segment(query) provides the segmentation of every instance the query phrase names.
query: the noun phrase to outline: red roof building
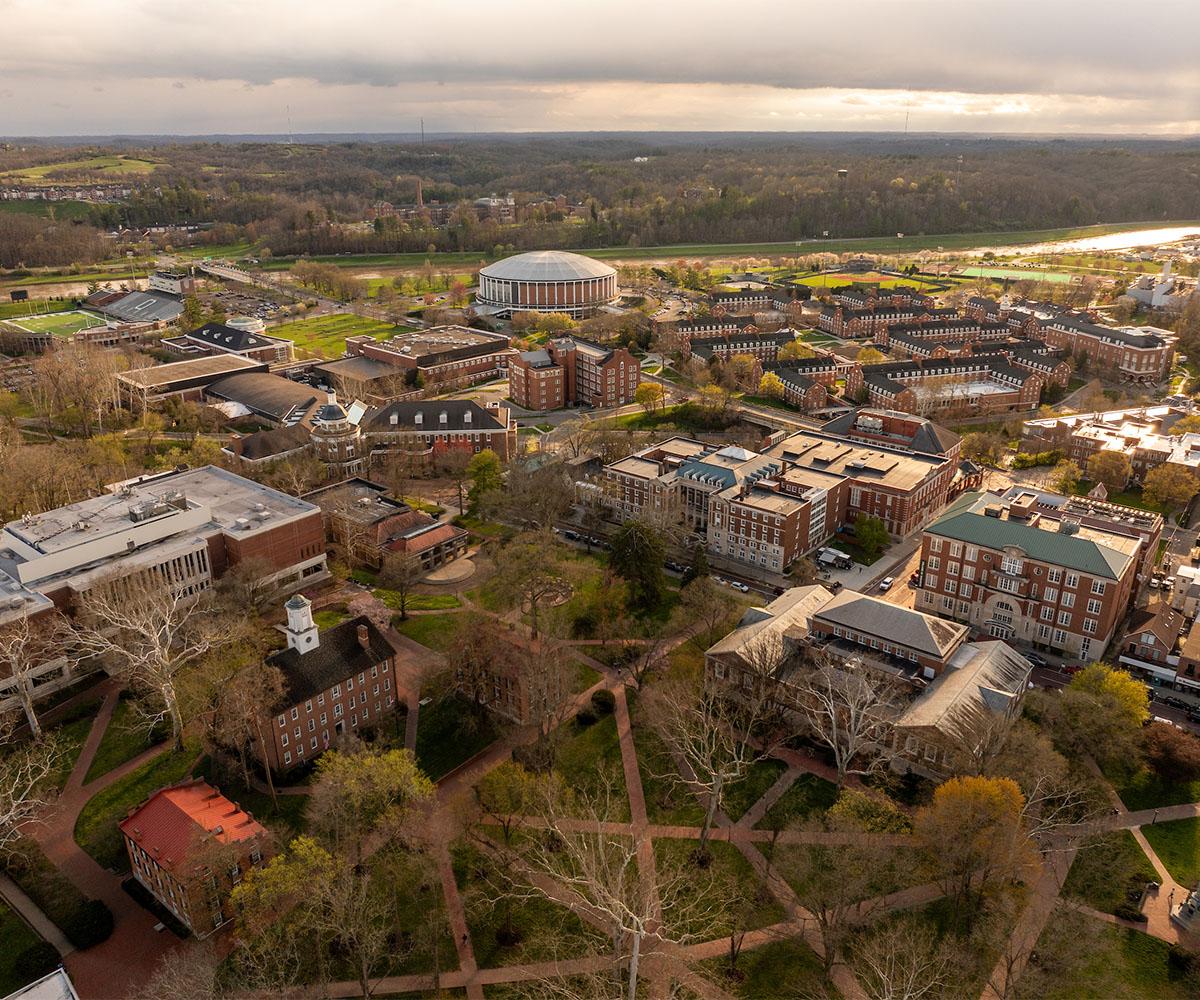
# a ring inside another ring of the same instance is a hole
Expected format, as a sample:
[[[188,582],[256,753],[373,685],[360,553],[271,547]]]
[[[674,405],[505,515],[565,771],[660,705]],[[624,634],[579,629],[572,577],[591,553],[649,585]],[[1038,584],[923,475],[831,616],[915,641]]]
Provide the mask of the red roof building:
[[[206,936],[230,919],[229,894],[247,869],[261,865],[267,832],[252,816],[201,779],[158,790],[119,824],[135,878],[200,939]]]

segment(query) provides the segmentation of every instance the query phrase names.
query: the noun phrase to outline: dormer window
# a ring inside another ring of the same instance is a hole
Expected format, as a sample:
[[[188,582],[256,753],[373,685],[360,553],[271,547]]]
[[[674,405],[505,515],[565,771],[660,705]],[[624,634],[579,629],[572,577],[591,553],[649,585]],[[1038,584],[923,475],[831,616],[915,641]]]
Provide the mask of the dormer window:
[[[471,424],[471,420],[472,416],[470,411],[466,411],[463,415],[463,422],[468,425]],[[443,413],[443,421],[445,417]]]
[[[414,416],[414,424],[417,426],[421,426],[423,423],[423,413],[418,411]]]
[[[448,416],[446,412],[442,411],[439,415],[439,423],[442,425],[446,425],[448,422]]]
[[[398,425],[398,414],[393,412],[390,416],[389,423],[393,426]],[[419,422],[419,413],[418,418],[417,422]]]

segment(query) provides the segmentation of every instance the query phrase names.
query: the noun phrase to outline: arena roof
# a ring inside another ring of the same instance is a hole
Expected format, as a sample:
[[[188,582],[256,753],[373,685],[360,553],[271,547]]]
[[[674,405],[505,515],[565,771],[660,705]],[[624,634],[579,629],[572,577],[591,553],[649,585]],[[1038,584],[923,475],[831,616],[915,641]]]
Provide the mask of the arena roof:
[[[482,276],[503,280],[539,281],[571,281],[614,276],[616,271],[608,265],[583,255],[562,251],[545,250],[524,253],[504,259],[481,269]]]

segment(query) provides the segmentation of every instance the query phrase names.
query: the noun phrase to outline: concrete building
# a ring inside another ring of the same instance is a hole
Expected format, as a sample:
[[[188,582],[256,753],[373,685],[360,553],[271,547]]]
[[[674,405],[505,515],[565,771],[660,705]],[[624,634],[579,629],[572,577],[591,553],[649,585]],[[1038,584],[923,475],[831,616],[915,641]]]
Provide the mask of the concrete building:
[[[201,402],[208,386],[231,375],[249,373],[268,373],[268,364],[233,354],[220,354],[119,372],[116,377],[117,396],[121,405],[139,411],[170,398],[176,398],[192,402]]]
[[[624,347],[608,348],[574,337],[562,337],[550,340],[545,349],[520,353],[513,359],[509,369],[510,394],[516,404],[526,409],[551,410],[570,405],[585,405],[600,408],[631,404],[640,379],[640,363]]]
[[[1172,273],[1172,261],[1166,260],[1159,275],[1143,274],[1133,281],[1127,289],[1125,294],[1138,303],[1150,308],[1174,310],[1182,308],[1192,296],[1196,294],[1197,286],[1195,279],[1182,278]]]
[[[174,271],[159,269],[154,271],[149,275],[148,284],[149,290],[160,292],[179,297],[193,293],[195,289],[195,282],[193,277],[185,271]]]
[[[561,312],[576,318],[590,316],[618,298],[617,272],[609,265],[579,254],[549,250],[523,253],[486,266],[479,271],[479,289],[476,296],[476,311],[507,317],[516,312]]]
[[[119,823],[134,878],[198,938],[203,940],[234,917],[229,894],[248,871],[262,866],[268,833],[252,816],[202,780],[193,780],[157,791]]]
[[[966,494],[924,530],[917,603],[918,609],[968,623],[983,633],[1086,660],[1099,658],[1109,644],[1136,591],[1139,567],[1143,562],[1144,536],[1084,523],[1065,509],[1048,510],[1032,490],[1006,502],[990,494]]]
[[[303,498],[320,508],[328,543],[354,565],[364,565],[378,570],[391,553],[418,558],[424,570],[432,570],[466,552],[469,533],[449,523],[444,523],[398,499],[391,497],[386,487],[362,478],[351,478],[304,494]]]
[[[395,711],[397,693],[395,677],[396,651],[367,615],[357,617],[320,631],[313,620],[311,602],[299,593],[285,602],[287,647],[268,656],[266,663],[282,671],[285,693],[269,719],[263,720],[265,755],[274,771],[283,772],[311,760],[339,742],[341,736],[374,725]]]
[[[346,351],[348,356],[367,358],[386,363],[407,376],[412,387],[443,390],[490,380],[505,375],[509,364],[516,352],[511,348],[509,336],[459,326],[441,326],[397,335],[385,341],[377,341],[369,335],[349,337],[346,341]]]

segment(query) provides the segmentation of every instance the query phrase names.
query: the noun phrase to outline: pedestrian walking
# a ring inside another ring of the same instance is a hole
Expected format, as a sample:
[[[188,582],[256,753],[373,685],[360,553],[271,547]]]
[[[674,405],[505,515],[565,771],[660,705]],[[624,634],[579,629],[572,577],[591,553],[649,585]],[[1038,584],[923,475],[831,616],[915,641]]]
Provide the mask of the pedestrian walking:
[[[1152,824],[1155,824],[1157,821],[1158,813],[1158,809],[1155,809],[1153,815],[1152,820]]]

